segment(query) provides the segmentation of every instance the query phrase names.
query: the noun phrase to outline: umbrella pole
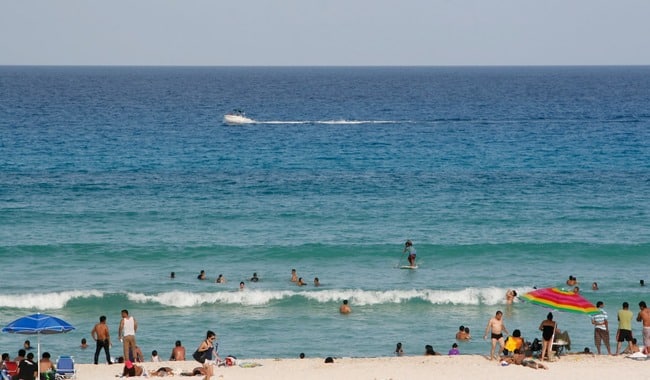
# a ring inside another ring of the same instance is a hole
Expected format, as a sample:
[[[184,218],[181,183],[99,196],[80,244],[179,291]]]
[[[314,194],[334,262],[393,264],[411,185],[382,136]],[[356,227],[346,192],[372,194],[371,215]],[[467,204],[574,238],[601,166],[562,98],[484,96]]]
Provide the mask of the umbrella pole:
[[[38,371],[36,379],[40,379],[40,338],[40,334],[37,333],[37,359],[36,357]]]

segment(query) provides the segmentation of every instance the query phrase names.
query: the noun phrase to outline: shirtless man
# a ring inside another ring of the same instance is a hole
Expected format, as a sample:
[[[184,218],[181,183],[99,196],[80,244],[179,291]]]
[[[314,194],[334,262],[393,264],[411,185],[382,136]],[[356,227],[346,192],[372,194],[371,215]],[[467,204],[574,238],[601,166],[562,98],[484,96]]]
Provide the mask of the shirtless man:
[[[106,323],[106,316],[101,315],[99,319],[99,323],[96,324],[91,331],[91,336],[96,342],[96,348],[94,356],[94,364],[98,364],[98,358],[101,350],[104,349],[106,358],[108,364],[112,364],[109,350],[111,345],[109,329]]]
[[[465,338],[465,330],[464,332],[465,327],[466,326],[462,325],[459,327],[459,331],[456,333],[455,338],[455,339],[460,340],[464,340]]]
[[[186,361],[185,356],[186,354],[185,349],[182,345],[180,340],[175,341],[175,346],[172,351],[170,358],[170,360],[177,361]]]
[[[296,282],[298,281],[298,277],[297,274],[296,269],[292,269],[291,272],[291,282]]]
[[[643,326],[643,343],[645,347],[644,351],[645,355],[650,354],[650,310],[644,301],[639,302],[640,311],[636,319],[637,321],[642,322]]]
[[[490,319],[486,327],[484,338],[486,341],[488,333],[491,333],[491,344],[490,361],[494,358],[498,359],[498,357],[494,355],[497,342],[499,343],[499,350],[496,352],[502,352],[505,344],[504,338],[503,334],[509,334],[508,331],[503,323],[502,318],[503,313],[501,311],[497,311],[494,317]]]

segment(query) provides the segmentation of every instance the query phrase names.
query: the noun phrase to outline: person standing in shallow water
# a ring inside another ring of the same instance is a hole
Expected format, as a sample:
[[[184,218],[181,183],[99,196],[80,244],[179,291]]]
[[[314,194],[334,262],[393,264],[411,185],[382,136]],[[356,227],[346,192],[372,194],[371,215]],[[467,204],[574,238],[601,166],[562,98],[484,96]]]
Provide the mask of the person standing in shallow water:
[[[408,260],[409,264],[412,268],[416,266],[416,250],[411,240],[407,240],[405,244],[405,249],[404,247],[403,253],[408,253]]]

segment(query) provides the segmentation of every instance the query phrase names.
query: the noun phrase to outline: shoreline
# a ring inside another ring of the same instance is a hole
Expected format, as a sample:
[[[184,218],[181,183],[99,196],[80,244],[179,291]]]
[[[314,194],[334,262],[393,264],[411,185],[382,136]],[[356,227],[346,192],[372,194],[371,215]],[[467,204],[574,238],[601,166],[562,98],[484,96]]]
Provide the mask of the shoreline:
[[[645,360],[635,360],[622,355],[617,356],[568,354],[553,362],[545,362],[549,370],[533,369],[518,365],[501,366],[498,361],[490,361],[483,355],[378,357],[366,358],[334,358],[334,364],[324,364],[324,358],[256,359],[239,359],[239,363],[252,363],[260,365],[248,368],[239,366],[225,367],[216,367],[212,379],[230,379],[247,380],[270,379],[299,380],[310,379],[323,380],[335,378],[363,380],[429,379],[433,377],[448,379],[465,379],[469,378],[511,380],[519,380],[523,375],[527,379],[548,379],[550,374],[553,378],[587,378],[596,377],[608,379],[619,378],[650,379],[649,362]],[[90,364],[77,364],[77,380],[103,380],[114,379],[120,376],[124,365]],[[176,371],[189,371],[202,365],[195,361],[166,361],[137,363],[148,371],[170,366],[175,372],[173,378],[190,378],[203,379],[201,375],[192,377],[182,376]]]

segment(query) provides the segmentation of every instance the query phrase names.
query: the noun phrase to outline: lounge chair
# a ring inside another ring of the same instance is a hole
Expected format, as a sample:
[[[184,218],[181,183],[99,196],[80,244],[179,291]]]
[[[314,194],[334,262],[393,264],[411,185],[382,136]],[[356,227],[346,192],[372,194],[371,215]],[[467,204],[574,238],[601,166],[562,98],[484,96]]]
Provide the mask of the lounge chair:
[[[74,360],[71,356],[61,356],[57,359],[56,368],[56,378],[70,379],[76,378],[76,372]]]

